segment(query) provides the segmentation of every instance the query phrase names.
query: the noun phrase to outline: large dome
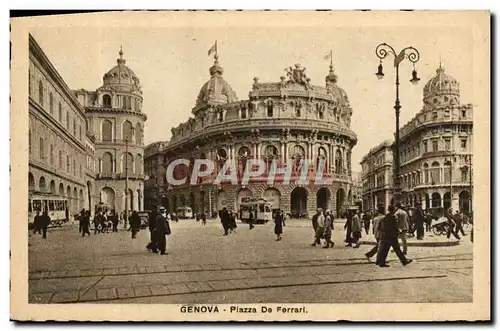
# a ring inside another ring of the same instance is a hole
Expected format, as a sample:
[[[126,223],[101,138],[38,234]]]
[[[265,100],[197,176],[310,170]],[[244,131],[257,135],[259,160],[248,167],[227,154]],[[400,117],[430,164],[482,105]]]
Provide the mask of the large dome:
[[[236,94],[230,85],[222,78],[223,70],[216,59],[214,64],[209,70],[211,77],[201,88],[196,102],[195,109],[200,108],[206,105],[211,105],[224,104],[233,102],[238,101]]]
[[[125,65],[126,61],[123,57],[123,52],[121,48],[119,53],[120,57],[117,61],[117,65],[107,72],[103,77],[103,86],[119,92],[141,92],[140,84],[140,80],[130,68]]]
[[[337,85],[338,78],[334,71],[332,66],[330,66],[330,70],[328,75],[325,77],[326,87],[327,92],[332,95],[337,102],[342,106],[350,107],[349,106],[349,101],[346,92],[341,88]]]
[[[445,69],[440,65],[436,71],[436,75],[427,82],[424,88],[424,99],[445,94],[459,95],[459,84],[457,80],[451,76],[445,73]]]

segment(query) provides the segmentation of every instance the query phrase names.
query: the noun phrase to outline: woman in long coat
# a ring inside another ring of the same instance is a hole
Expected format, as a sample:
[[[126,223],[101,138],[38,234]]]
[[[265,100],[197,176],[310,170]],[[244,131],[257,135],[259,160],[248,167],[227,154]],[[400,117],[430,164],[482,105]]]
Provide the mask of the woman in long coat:
[[[274,218],[275,226],[274,231],[277,236],[277,237],[276,241],[280,241],[282,238],[281,236],[283,232],[283,224],[284,220],[282,214],[278,212],[276,212]]]

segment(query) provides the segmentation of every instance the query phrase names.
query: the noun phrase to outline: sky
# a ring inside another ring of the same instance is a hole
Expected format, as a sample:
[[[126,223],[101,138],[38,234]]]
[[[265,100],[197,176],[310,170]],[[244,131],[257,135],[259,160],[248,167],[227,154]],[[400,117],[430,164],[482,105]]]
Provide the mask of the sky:
[[[359,161],[370,149],[384,140],[393,138],[395,127],[394,103],[395,99],[395,71],[390,57],[383,62],[385,75],[384,80],[378,80],[375,75],[379,61],[375,54],[375,47],[384,41],[398,50],[411,45],[421,53],[416,69],[421,80],[416,87],[409,82],[413,66],[406,59],[400,66],[401,126],[409,121],[422,107],[423,86],[434,76],[441,60],[447,73],[459,81],[461,89],[461,103],[473,103],[472,78],[472,30],[466,26],[458,27],[440,27],[340,26],[336,27],[319,25],[277,27],[253,26],[211,27],[183,26],[169,27],[161,26],[115,27],[80,25],[60,27],[37,27],[29,30],[71,89],[94,90],[101,86],[103,75],[115,65],[121,44],[128,65],[140,79],[143,90],[143,111],[148,117],[145,127],[145,143],[170,139],[170,129],[189,118],[201,86],[210,78],[208,71],[214,60],[206,53],[217,39],[220,65],[224,68],[223,78],[232,86],[240,100],[247,99],[254,77],[259,77],[260,82],[278,82],[288,66],[298,63],[305,67],[312,84],[323,86],[329,69],[329,61],[323,59],[332,50],[334,69],[338,77],[338,85],[347,92],[353,111],[351,127],[359,139],[352,153],[352,171],[360,171]]]

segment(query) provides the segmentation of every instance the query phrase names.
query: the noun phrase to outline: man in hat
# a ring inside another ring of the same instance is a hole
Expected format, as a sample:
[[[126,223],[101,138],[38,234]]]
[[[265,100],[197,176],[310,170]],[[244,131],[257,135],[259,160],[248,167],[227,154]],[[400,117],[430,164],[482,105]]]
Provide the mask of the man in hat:
[[[157,206],[155,205],[154,204],[148,218],[148,226],[150,233],[150,241],[146,247],[148,251],[150,251],[154,253],[158,253],[158,247],[155,233],[156,227]]]
[[[369,262],[370,260],[375,254],[377,254],[381,238],[381,221],[385,216],[385,207],[384,205],[380,203],[377,207],[377,209],[375,213],[375,217],[373,219],[373,229],[376,241],[376,245],[368,252],[365,255]]]
[[[398,233],[399,235],[397,218],[395,215],[395,207],[391,204],[388,209],[389,212],[384,217],[380,222],[380,228],[381,232],[380,237],[380,245],[378,251],[376,264],[380,267],[389,267],[386,261],[389,250],[392,248],[396,254],[401,263],[405,266],[412,262],[412,259],[407,259],[405,255],[401,251],[398,240]]]
[[[396,204],[396,210],[394,214],[396,217],[397,221],[397,225],[399,233],[398,237],[401,241],[403,254],[407,255],[407,233],[409,229],[409,223],[408,218],[409,218],[407,213],[402,207],[401,203],[399,202],[397,203]]]
[[[314,232],[315,241],[316,242],[314,243],[318,245],[322,243],[320,241],[317,237],[316,239],[316,233],[318,226],[318,218],[319,216],[322,212],[322,208],[318,208],[316,213],[312,218],[312,224]]]
[[[325,225],[325,214],[324,216],[323,211],[320,207],[319,210],[319,214],[317,219],[318,225],[318,226],[315,233],[315,239],[312,245],[310,246],[316,246],[317,244],[321,244],[321,239],[324,235]]]

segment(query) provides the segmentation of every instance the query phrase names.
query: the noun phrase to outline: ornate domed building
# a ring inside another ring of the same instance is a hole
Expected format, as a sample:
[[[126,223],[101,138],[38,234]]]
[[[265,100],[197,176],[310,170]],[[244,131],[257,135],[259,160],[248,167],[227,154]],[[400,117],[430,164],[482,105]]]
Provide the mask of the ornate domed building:
[[[471,104],[460,104],[460,86],[457,80],[446,73],[441,63],[436,71],[436,75],[428,81],[423,90],[423,107],[419,113],[401,129],[401,155],[402,193],[406,203],[413,204],[419,200],[424,208],[434,208],[442,211],[451,207],[455,210],[471,211],[471,191],[473,128],[473,108]]]
[[[145,152],[145,163],[146,173],[149,177],[145,186],[146,204],[158,201],[171,212],[180,207],[189,206],[195,212],[214,212],[225,207],[230,210],[238,210],[243,197],[264,197],[271,203],[273,209],[281,209],[294,215],[312,215],[318,207],[331,209],[338,215],[348,198],[351,186],[351,150],[358,140],[350,127],[352,111],[346,92],[337,85],[337,77],[331,66],[325,81],[325,86],[312,85],[306,74],[306,69],[297,64],[286,69],[287,76],[283,76],[276,82],[261,82],[255,77],[247,100],[239,100],[230,85],[223,77],[223,70],[216,55],[214,64],[209,70],[210,78],[201,88],[192,111],[193,117],[171,130],[172,134],[170,141],[147,145]],[[228,180],[215,184],[213,174],[197,180],[195,185],[189,185],[195,159],[206,159],[215,163],[214,175],[219,171],[229,159],[236,165],[237,183]],[[322,176],[333,180],[328,184],[321,184],[313,181],[302,185],[298,180],[300,175],[299,168],[305,159],[313,161],[306,170],[310,174],[315,174],[320,160],[324,161],[325,167]],[[289,184],[277,178],[273,183],[267,183],[272,160],[277,160],[280,167],[293,166],[292,175]],[[245,183],[242,179],[245,168],[249,159],[265,161],[266,169],[262,175]],[[170,163],[179,159],[191,160],[190,165],[175,166],[173,175],[177,179],[187,178],[185,184],[173,185],[166,180],[166,172]]]
[[[100,204],[105,207],[119,212],[143,209],[144,185],[143,158],[144,152],[143,133],[144,123],[148,117],[142,112],[143,97],[139,79],[127,65],[120,48],[117,65],[103,75],[103,85],[95,91],[78,90],[74,92],[81,104],[85,107],[88,129],[95,137],[96,177],[94,191],[99,200],[95,201],[95,205]]]

